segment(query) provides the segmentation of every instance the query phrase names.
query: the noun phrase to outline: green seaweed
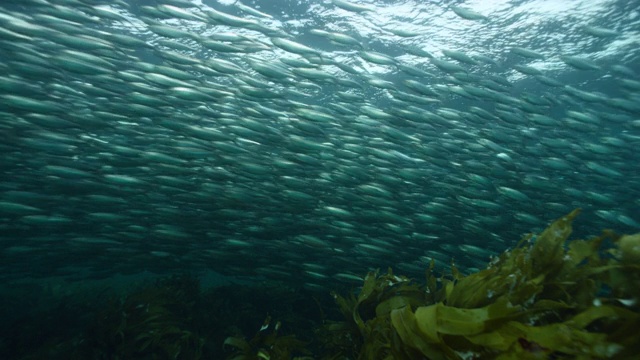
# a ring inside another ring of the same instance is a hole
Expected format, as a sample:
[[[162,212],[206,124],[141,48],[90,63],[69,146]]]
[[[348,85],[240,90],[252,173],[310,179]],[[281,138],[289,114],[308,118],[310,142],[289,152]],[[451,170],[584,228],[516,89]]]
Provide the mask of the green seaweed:
[[[274,325],[271,325],[271,317],[268,316],[259,330],[252,339],[248,341],[241,337],[227,337],[224,342],[224,346],[235,349],[228,359],[233,360],[284,360],[291,359],[293,353],[299,352],[304,353],[309,353],[305,348],[305,343],[299,340],[294,335],[281,336],[277,335],[282,323],[278,322]],[[296,359],[305,359],[301,357]]]
[[[95,326],[90,329],[87,339],[90,343],[91,356],[117,356],[122,358],[141,359],[201,359],[204,339],[190,329],[193,316],[193,301],[199,292],[198,281],[188,277],[171,277],[153,285],[144,287],[138,291],[132,293],[122,301],[115,299],[98,315]],[[100,354],[94,354],[95,349],[102,349]]]
[[[110,302],[96,302],[90,307],[92,297],[63,297],[47,312],[44,308],[21,320],[16,316],[14,321],[29,321],[23,328],[37,334],[40,345],[19,334],[6,338],[4,348],[13,349],[15,359],[207,359],[262,360],[311,359],[335,360],[358,359],[410,360],[417,359],[453,360],[464,359],[635,359],[640,350],[640,234],[620,236],[606,229],[600,236],[568,241],[578,209],[552,223],[542,233],[525,235],[516,247],[493,259],[485,269],[465,275],[452,264],[448,275],[436,275],[434,261],[427,264],[424,283],[388,272],[372,271],[367,274],[360,290],[344,296],[332,292],[341,321],[327,318],[318,299],[282,286],[253,287],[236,285],[215,288],[203,294],[197,280],[188,276],[175,276],[142,286],[126,295],[114,297]],[[57,333],[44,328],[50,321],[68,324],[75,318],[73,329]],[[83,313],[78,317],[67,304],[75,304]],[[92,319],[91,325],[83,328],[80,322]],[[270,315],[262,322],[266,313],[283,321],[272,321]],[[246,338],[241,334],[254,333],[254,337]],[[284,325],[290,334],[282,334]]]
[[[467,358],[480,359],[533,359],[548,358],[565,359],[632,358],[640,349],[637,340],[640,336],[640,315],[637,301],[640,295],[640,234],[620,237],[609,230],[589,240],[567,240],[572,231],[572,222],[581,211],[577,209],[554,222],[540,234],[525,236],[516,248],[506,252],[490,263],[486,269],[464,276],[452,265],[450,277],[435,277],[433,261],[427,270],[425,286],[420,286],[405,278],[396,276],[389,270],[387,274],[369,273],[358,296],[347,298],[333,295],[347,320],[345,329],[355,329],[354,338],[360,340],[360,348],[351,354],[359,359],[427,359],[442,360]]]

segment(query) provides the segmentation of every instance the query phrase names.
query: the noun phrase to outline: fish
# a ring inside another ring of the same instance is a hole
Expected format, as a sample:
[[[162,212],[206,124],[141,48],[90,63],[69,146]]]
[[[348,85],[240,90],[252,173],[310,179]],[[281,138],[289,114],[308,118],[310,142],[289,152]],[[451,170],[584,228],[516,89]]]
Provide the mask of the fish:
[[[615,30],[600,26],[594,25],[588,25],[583,27],[583,31],[588,34],[596,37],[603,38],[617,37],[620,34]]]
[[[523,57],[533,59],[544,59],[545,56],[541,53],[536,51],[525,48],[519,47],[512,47],[511,50],[514,53]]]
[[[332,0],[332,3],[336,6],[344,10],[345,10],[357,13],[372,11],[373,9],[372,7],[351,2],[343,0]]]
[[[451,50],[444,49],[442,51],[444,55],[451,58],[463,63],[474,65],[478,63],[478,62],[471,57],[465,54],[464,52]]]
[[[469,20],[488,20],[488,17],[487,17],[468,8],[456,6],[452,6],[451,9],[455,14],[464,19]]]
[[[562,61],[568,65],[576,69],[581,70],[598,70],[601,68],[592,61],[584,57],[574,56],[561,56]]]
[[[0,3],[0,152],[0,277],[6,283],[57,278],[73,281],[91,281],[126,274],[152,276],[185,273],[258,283],[266,281],[328,293],[338,287],[351,288],[371,270],[390,267],[418,279],[432,260],[443,271],[453,260],[461,273],[485,267],[487,260],[515,246],[524,234],[544,229],[549,221],[583,207],[579,227],[588,235],[607,227],[621,233],[637,232],[640,188],[636,160],[640,142],[638,52],[627,40],[635,33],[633,21],[607,3],[596,18],[590,11],[578,20],[563,15],[588,11],[569,3],[567,12],[550,15],[525,7],[480,10],[450,5],[413,3],[409,12],[393,3],[336,0],[308,3],[199,2],[168,0],[157,3],[31,0]],[[511,26],[534,22],[540,26]]]

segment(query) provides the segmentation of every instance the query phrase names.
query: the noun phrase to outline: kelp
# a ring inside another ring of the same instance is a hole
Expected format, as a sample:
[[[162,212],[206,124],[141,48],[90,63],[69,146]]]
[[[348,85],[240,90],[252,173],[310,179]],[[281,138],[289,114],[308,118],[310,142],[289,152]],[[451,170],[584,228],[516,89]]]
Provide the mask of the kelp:
[[[465,276],[452,265],[450,277],[435,277],[433,261],[427,270],[426,283],[423,287],[406,278],[396,276],[389,270],[387,274],[369,273],[358,296],[344,297],[333,295],[347,320],[343,329],[353,329],[353,338],[360,341],[360,348],[350,355],[359,359],[428,359],[441,360],[471,358],[476,359],[566,359],[631,358],[639,352],[640,320],[638,301],[640,291],[640,234],[620,237],[609,230],[589,240],[567,240],[572,231],[572,222],[581,210],[574,211],[555,221],[540,234],[525,236],[515,248],[502,254],[481,271]]]
[[[219,287],[202,294],[197,279],[189,276],[177,276],[162,280],[133,292],[121,300],[117,298],[97,316],[97,321],[86,340],[90,342],[91,353],[84,358],[157,359],[199,359],[222,358],[227,354],[229,359],[241,360],[273,360],[290,359],[295,355],[307,353],[306,344],[293,335],[279,335],[280,322],[271,323],[271,316],[267,318],[255,336],[248,341],[239,335],[227,336],[242,333],[240,320],[250,323],[263,310],[257,307],[263,303],[251,294],[263,291],[268,292],[284,306],[298,299],[292,290],[272,288],[253,288],[238,286]],[[277,307],[268,307],[271,311],[282,312]]]
[[[191,322],[194,316],[193,309],[194,302],[199,292],[198,281],[189,277],[181,276],[168,278],[150,286],[146,286],[132,293],[123,300],[113,299],[109,305],[98,314],[95,325],[90,329],[87,339],[91,346],[86,348],[92,352],[85,355],[96,358],[113,357],[134,359],[201,359],[204,339],[191,329]],[[95,353],[99,349],[100,353]]]
[[[84,359],[223,359],[227,357],[239,359],[290,359],[310,353],[305,346],[313,340],[313,329],[320,320],[318,304],[306,291],[285,287],[280,284],[252,286],[233,284],[202,290],[197,279],[189,275],[181,275],[142,282],[125,292],[117,291],[92,292],[92,297],[85,298],[76,292],[55,302],[72,306],[57,306],[33,314],[21,323],[2,324],[6,326],[16,324],[13,328],[15,335],[4,347],[2,343],[6,338],[0,340],[1,360],[63,359],[67,360]],[[252,333],[261,323],[264,328],[249,340],[244,340],[242,333]],[[282,321],[282,330],[277,322],[262,322],[266,313]],[[53,305],[52,299],[42,297],[40,304],[47,302]],[[83,305],[89,299],[93,301]]]
[[[224,342],[225,347],[235,349],[228,358],[230,360],[286,360],[291,359],[294,353],[309,353],[305,348],[305,343],[299,340],[294,335],[280,336],[278,335],[281,325],[279,321],[274,325],[271,324],[271,317],[268,315],[263,324],[251,340],[247,340],[241,337],[228,337]],[[303,360],[304,356],[295,358]]]
[[[640,349],[640,234],[620,236],[606,229],[597,237],[569,241],[572,223],[578,214],[577,210],[553,222],[543,233],[525,235],[516,247],[495,258],[483,270],[465,275],[452,264],[449,274],[437,276],[434,261],[427,265],[425,283],[395,274],[389,268],[386,273],[375,271],[367,273],[361,289],[346,296],[332,294],[344,321],[328,320],[321,304],[315,296],[304,296],[303,292],[279,286],[255,287],[235,285],[214,288],[202,294],[198,280],[188,276],[176,276],[143,286],[126,295],[119,295],[106,304],[102,300],[92,308],[82,305],[83,316],[73,316],[69,307],[52,308],[57,318],[38,311],[30,327],[43,343],[29,352],[23,344],[35,344],[15,336],[11,341],[15,356],[6,359],[198,359],[271,360],[312,358],[327,360],[364,359],[404,360],[423,359],[447,360],[452,359],[636,359]],[[43,331],[38,331],[46,317],[67,324],[72,317],[78,320],[75,331],[42,339]],[[90,325],[81,326],[79,319],[92,320]],[[260,325],[267,313],[283,323],[268,318]],[[254,337],[246,338],[242,334],[255,333]],[[79,298],[74,303],[86,303]]]
[[[339,327],[335,324],[327,328],[328,332],[343,339],[347,339],[353,343],[364,343],[359,350],[360,358],[380,358],[384,354],[389,356],[393,353],[392,344],[392,333],[390,329],[390,322],[389,315],[395,309],[406,306],[416,306],[425,302],[424,290],[407,277],[397,276],[389,269],[387,274],[380,275],[376,272],[369,272],[365,278],[363,287],[357,297],[352,295],[348,298],[332,293],[342,313],[348,320],[344,327]],[[339,331],[352,330],[352,336],[346,336]],[[341,344],[334,336],[332,340],[336,343]],[[336,346],[344,349],[350,347],[342,345]],[[343,355],[355,355],[352,354],[343,353]]]

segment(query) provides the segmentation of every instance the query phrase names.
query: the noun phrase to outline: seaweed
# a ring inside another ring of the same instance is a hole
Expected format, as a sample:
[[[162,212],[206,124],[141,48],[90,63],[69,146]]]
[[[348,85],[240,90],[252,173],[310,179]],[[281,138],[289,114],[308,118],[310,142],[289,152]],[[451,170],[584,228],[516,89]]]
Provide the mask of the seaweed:
[[[230,285],[202,291],[198,280],[190,276],[173,276],[140,287],[126,295],[115,296],[105,303],[103,292],[66,294],[55,302],[42,291],[37,302],[22,301],[31,314],[14,314],[1,333],[8,334],[0,346],[11,354],[2,354],[4,359],[205,359],[260,360],[311,359],[335,360],[354,359],[442,360],[473,359],[634,359],[640,351],[640,234],[620,236],[608,230],[593,238],[568,240],[578,209],[551,223],[541,234],[526,234],[516,246],[493,259],[486,268],[471,274],[464,274],[453,265],[445,275],[437,274],[434,261],[427,264],[424,283],[395,273],[390,268],[384,273],[379,270],[368,272],[359,291],[343,296],[335,292],[331,294],[336,306],[327,310],[341,320],[327,318],[318,295],[281,286]],[[26,293],[37,294],[30,288],[15,294],[20,299]],[[56,324],[70,325],[63,331],[56,331]],[[8,328],[20,324],[21,333]]]
[[[235,285],[213,288],[205,292],[201,291],[198,280],[189,276],[174,276],[140,288],[122,299],[115,299],[97,315],[94,325],[84,338],[83,352],[79,358],[108,359],[208,359],[215,358],[272,360],[289,359],[296,355],[308,354],[307,344],[293,335],[280,335],[281,322],[272,323],[269,315],[253,338],[245,340],[240,334],[248,328],[256,326],[265,312],[270,310],[278,314],[288,314],[293,303],[300,300],[300,294],[284,287],[252,287]],[[310,320],[287,315],[291,323],[306,323]],[[255,297],[259,293],[269,294],[269,298]]]
[[[185,275],[162,280],[151,286],[147,286],[129,295],[122,301],[115,299],[97,315],[97,320],[86,338],[89,346],[84,348],[85,355],[94,358],[170,359],[201,359],[204,339],[192,330],[190,325],[194,316],[193,310],[194,302],[199,292],[198,281]]]
[[[369,272],[365,278],[363,286],[358,296],[343,297],[335,293],[332,294],[338,305],[340,310],[347,320],[345,324],[341,325],[334,323],[325,324],[324,331],[325,341],[332,343],[329,347],[337,348],[339,355],[354,356],[361,358],[384,358],[384,356],[392,354],[393,334],[390,330],[390,313],[395,309],[407,306],[416,306],[425,303],[425,294],[422,288],[416,284],[410,279],[403,276],[395,276],[390,268],[386,274],[381,275],[377,272]],[[352,346],[359,343],[363,344],[359,349]]]
[[[640,317],[637,301],[640,295],[640,234],[620,236],[606,230],[600,236],[585,240],[567,240],[572,231],[572,222],[579,213],[578,209],[555,221],[539,235],[529,234],[513,249],[505,252],[481,271],[464,276],[452,264],[450,276],[437,278],[433,273],[433,261],[427,270],[425,286],[421,286],[406,278],[396,276],[389,270],[387,274],[369,273],[358,296],[345,298],[335,294],[336,301],[346,319],[342,330],[351,329],[351,337],[359,342],[359,347],[348,354],[359,359],[497,359],[630,358],[639,351]],[[344,347],[337,346],[336,353],[344,353]],[[602,244],[614,244],[608,249]]]
[[[305,343],[299,340],[294,335],[280,336],[277,334],[281,327],[281,322],[271,325],[271,317],[268,315],[263,324],[253,338],[248,341],[241,337],[235,336],[226,338],[223,345],[226,347],[236,349],[227,359],[234,360],[284,360],[291,359],[293,354],[297,352],[307,354],[311,353],[305,349]],[[298,357],[295,359],[306,359],[303,357]]]

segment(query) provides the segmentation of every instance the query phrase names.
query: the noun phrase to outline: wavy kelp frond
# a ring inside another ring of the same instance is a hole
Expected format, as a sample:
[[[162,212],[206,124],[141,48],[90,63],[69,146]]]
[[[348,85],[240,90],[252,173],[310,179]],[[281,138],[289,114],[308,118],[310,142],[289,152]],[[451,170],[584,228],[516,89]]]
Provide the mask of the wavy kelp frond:
[[[640,350],[637,340],[640,336],[640,315],[637,301],[640,296],[640,235],[619,236],[609,231],[591,239],[567,241],[572,229],[572,223],[580,210],[575,211],[555,221],[540,234],[526,236],[515,249],[504,253],[484,270],[463,277],[452,265],[452,278],[437,278],[433,273],[433,263],[429,266],[425,288],[389,272],[385,275],[369,274],[359,295],[348,300],[336,297],[347,318],[358,330],[362,343],[358,359],[457,359],[472,357],[476,359],[601,358],[627,358]]]
[[[580,209],[576,209],[567,215],[558,219],[543,231],[536,239],[529,252],[531,257],[533,276],[548,275],[552,275],[562,267],[565,252],[564,247],[566,241],[572,231],[572,223],[576,216],[580,213]]]
[[[421,304],[425,302],[424,290],[407,278],[393,275],[390,268],[388,273],[379,276],[377,272],[369,272],[365,278],[363,286],[357,298],[352,295],[350,298],[344,298],[337,294],[332,294],[339,306],[341,311],[360,332],[361,337],[367,336],[370,330],[366,325],[366,321],[377,316],[385,316],[389,314],[391,310],[403,306]]]
[[[499,355],[499,359],[522,358],[522,354],[529,352],[533,347],[548,354],[603,358],[608,358],[625,348],[621,343],[610,341],[608,334],[588,330],[589,325],[598,320],[631,315],[637,323],[637,314],[625,309],[604,306],[591,308],[578,315],[563,322],[537,326],[529,325],[523,322],[510,320],[518,317],[519,310],[504,303],[496,303],[483,308],[473,309],[461,309],[440,304],[420,307],[413,313],[409,307],[394,310],[391,316],[394,329],[398,332],[404,345],[417,350],[429,359],[457,359],[457,354],[462,352],[475,354],[475,358],[493,358]]]
[[[343,341],[348,338],[351,343],[364,343],[363,347],[359,349],[360,358],[380,358],[384,354],[391,354],[391,344],[392,344],[389,315],[395,309],[407,306],[418,306],[425,303],[425,290],[406,277],[396,275],[389,269],[387,274],[380,275],[376,272],[369,272],[365,278],[363,286],[357,297],[352,295],[346,298],[334,293],[333,295],[347,321],[343,327],[333,323],[324,327],[324,333],[328,334],[325,339],[343,352],[353,349],[353,345],[349,346]],[[347,335],[343,332],[350,330],[351,334]]]

